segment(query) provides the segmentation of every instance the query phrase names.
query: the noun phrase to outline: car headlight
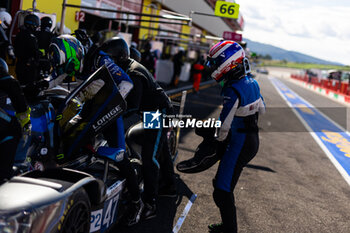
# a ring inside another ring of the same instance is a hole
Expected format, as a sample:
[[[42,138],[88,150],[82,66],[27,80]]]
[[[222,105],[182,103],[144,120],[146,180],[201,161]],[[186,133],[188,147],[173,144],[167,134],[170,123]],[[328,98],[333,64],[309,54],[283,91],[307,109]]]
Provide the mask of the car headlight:
[[[33,222],[37,215],[37,212],[34,212],[22,211],[15,214],[0,214],[0,232],[5,233],[29,233],[31,229],[32,225]]]

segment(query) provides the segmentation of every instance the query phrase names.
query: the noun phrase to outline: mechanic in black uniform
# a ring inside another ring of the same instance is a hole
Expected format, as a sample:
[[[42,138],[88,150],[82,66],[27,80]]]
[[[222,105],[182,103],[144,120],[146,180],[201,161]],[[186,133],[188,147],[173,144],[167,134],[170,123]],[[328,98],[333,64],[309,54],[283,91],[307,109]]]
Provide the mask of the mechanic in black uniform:
[[[145,111],[155,111],[159,110],[161,113],[169,115],[173,114],[173,108],[170,100],[164,91],[155,81],[151,73],[142,65],[138,62],[130,58],[130,54],[129,47],[123,38],[115,37],[110,40],[103,51],[110,55],[114,60],[130,77],[134,84],[133,88],[126,99],[128,108],[127,114],[137,113],[140,114]],[[148,219],[156,216],[156,200],[158,193],[159,172],[161,172],[162,177],[166,186],[159,190],[159,195],[170,196],[176,196],[175,182],[173,165],[168,146],[169,145],[165,142],[167,130],[162,128],[160,129],[146,129],[142,146],[142,153],[141,151],[143,165],[144,187],[144,196],[145,208],[143,214],[143,219]],[[162,158],[158,158],[158,153],[162,153]],[[158,159],[160,159],[161,164],[158,163]]]
[[[24,22],[24,26],[20,30],[15,39],[14,44],[15,54],[17,58],[16,70],[16,74],[17,78],[21,85],[26,85],[23,91],[28,101],[37,94],[32,91],[33,88],[31,87],[38,78],[38,61],[40,53],[38,46],[38,41],[36,35],[36,31],[39,26],[40,22],[39,17],[33,14],[28,14],[30,15],[25,16]]]
[[[141,54],[141,62],[140,62],[144,67],[148,69],[151,74],[154,75],[155,71],[155,57],[151,50],[152,47],[150,42],[147,42],[144,47],[144,49]]]
[[[30,109],[27,104],[21,89],[18,81],[8,74],[8,68],[6,62],[0,57],[0,155],[0,184],[11,178],[12,174],[12,167],[14,162],[17,146],[18,143],[21,137],[21,128],[28,126],[30,122]],[[7,103],[7,97],[10,98],[12,105],[16,112],[16,117],[11,115],[2,109]]]
[[[51,18],[47,16],[40,19],[40,31],[38,31],[37,30],[36,35],[38,42],[38,47],[44,57],[46,57],[48,54],[49,48],[51,41],[51,40],[54,36],[51,30],[52,25],[53,23]]]
[[[51,41],[54,36],[51,30],[51,28],[53,23],[51,18],[47,16],[40,19],[40,30],[36,32],[36,36],[38,41],[38,48],[40,52],[39,67],[40,73],[41,71],[44,76],[44,74],[48,74],[50,71],[50,65],[48,53],[49,53],[49,48]]]
[[[99,47],[94,48],[94,50],[90,50],[89,56],[84,58],[84,66],[83,75],[87,75],[91,74],[103,66],[106,66],[112,76],[118,87],[118,90],[124,99],[130,92],[133,86],[132,82],[128,75],[116,64],[115,60],[116,58],[105,52],[109,46],[109,41],[106,41]],[[122,222],[129,226],[133,225],[139,222],[144,206],[142,201],[138,183],[137,176],[127,155],[128,154],[123,154],[122,159],[114,162],[115,164],[121,172],[126,178],[126,184],[131,196],[132,201]],[[103,130],[103,134],[108,143],[108,145],[111,149],[122,148],[125,150],[125,140],[124,127],[122,117],[118,117],[114,124],[110,124],[107,128]]]

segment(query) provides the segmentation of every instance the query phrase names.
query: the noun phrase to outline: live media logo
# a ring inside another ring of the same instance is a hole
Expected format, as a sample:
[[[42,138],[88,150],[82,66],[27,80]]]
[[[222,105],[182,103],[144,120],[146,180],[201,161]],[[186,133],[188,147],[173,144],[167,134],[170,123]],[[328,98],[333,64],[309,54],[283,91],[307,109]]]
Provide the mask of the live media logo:
[[[160,129],[161,127],[161,114],[158,109],[156,112],[152,111],[153,112],[144,112],[143,115],[143,121],[144,121],[143,125],[145,129]]]

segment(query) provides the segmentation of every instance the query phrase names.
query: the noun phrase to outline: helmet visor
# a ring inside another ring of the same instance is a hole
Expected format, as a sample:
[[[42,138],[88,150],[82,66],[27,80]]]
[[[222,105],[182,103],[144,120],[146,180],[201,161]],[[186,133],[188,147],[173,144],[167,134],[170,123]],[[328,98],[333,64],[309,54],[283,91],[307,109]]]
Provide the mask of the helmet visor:
[[[210,57],[207,57],[207,61],[205,63],[205,71],[209,73],[210,74],[212,74],[219,66],[219,64],[217,64],[217,60]]]
[[[206,69],[206,72],[208,72],[214,80],[218,81],[218,82],[222,80],[224,74],[225,74],[230,70],[236,69],[236,67],[240,64],[238,63],[226,63],[228,64],[223,63],[220,59],[216,58],[215,59],[208,57],[205,65]]]

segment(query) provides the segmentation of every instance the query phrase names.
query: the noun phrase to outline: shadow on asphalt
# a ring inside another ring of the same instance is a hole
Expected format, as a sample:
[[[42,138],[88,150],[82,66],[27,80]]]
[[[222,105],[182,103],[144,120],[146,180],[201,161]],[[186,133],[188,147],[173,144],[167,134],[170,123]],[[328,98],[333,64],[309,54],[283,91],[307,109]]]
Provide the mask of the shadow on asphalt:
[[[171,233],[173,228],[174,221],[178,206],[182,203],[183,200],[186,201],[190,199],[193,193],[184,182],[180,179],[179,175],[176,175],[177,187],[177,197],[172,198],[166,197],[159,197],[157,204],[157,216],[152,219],[142,221],[135,226],[127,227],[119,225],[115,226],[110,232],[117,233]]]
[[[190,148],[179,146],[178,149],[186,151],[193,153],[195,153],[195,150]]]
[[[249,164],[245,166],[248,168],[249,168],[261,170],[269,172],[275,173],[277,172],[268,167],[257,165],[256,165]]]

